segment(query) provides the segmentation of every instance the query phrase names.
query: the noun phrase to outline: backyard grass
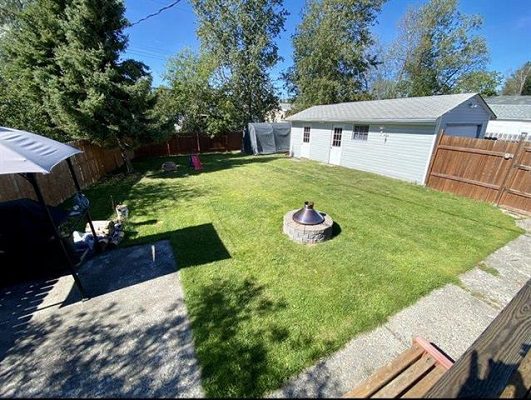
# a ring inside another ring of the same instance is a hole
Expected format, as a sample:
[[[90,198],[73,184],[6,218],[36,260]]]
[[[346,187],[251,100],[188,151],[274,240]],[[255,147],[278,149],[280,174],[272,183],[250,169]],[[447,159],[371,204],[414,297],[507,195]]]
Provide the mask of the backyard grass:
[[[131,212],[126,245],[168,238],[171,242],[185,288],[186,302],[192,323],[196,350],[201,364],[204,388],[208,396],[259,396],[278,387],[287,379],[324,356],[338,349],[353,337],[382,323],[390,316],[445,283],[458,281],[457,275],[472,267],[487,255],[521,233],[511,218],[489,205],[363,172],[280,156],[249,157],[236,154],[202,155],[204,172],[191,172],[184,157],[158,158],[135,163],[138,174],[125,178],[117,176],[95,186],[86,192],[92,203],[94,218],[105,218],[112,215],[110,197],[126,202]],[[295,244],[282,233],[282,218],[286,211],[301,207],[305,199],[314,201],[317,209],[327,212],[338,223],[333,240],[313,246]],[[160,173],[160,165],[168,159],[181,164],[177,173]]]

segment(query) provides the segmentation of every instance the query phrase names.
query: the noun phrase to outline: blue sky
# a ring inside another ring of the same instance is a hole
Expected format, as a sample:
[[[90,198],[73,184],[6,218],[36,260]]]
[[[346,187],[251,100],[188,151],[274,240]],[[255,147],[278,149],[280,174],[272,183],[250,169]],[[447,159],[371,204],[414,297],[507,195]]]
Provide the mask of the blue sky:
[[[486,39],[490,50],[490,68],[505,75],[531,59],[531,0],[460,0],[459,10],[467,14],[480,14],[484,20],[482,32]],[[197,49],[199,45],[196,35],[197,22],[191,6],[188,0],[182,0],[178,5],[148,20],[126,30],[129,37],[129,47],[126,56],[140,60],[147,64],[151,69],[156,87],[162,83],[162,77],[167,59],[183,48]],[[382,44],[390,43],[395,37],[397,24],[409,5],[423,4],[423,0],[389,0],[384,6],[373,29],[375,35],[379,37]],[[292,64],[291,38],[301,17],[304,0],[285,0],[284,5],[290,14],[286,21],[285,30],[278,39],[279,52],[284,59],[272,72],[274,79],[282,71]],[[127,17],[132,23],[168,4],[172,0],[125,0]]]

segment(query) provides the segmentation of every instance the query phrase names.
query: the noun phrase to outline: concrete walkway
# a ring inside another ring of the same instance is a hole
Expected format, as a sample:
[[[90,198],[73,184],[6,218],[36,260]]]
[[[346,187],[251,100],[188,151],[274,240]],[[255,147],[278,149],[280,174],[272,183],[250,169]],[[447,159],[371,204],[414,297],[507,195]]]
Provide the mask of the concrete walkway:
[[[409,347],[414,336],[421,336],[434,343],[455,360],[460,357],[518,291],[531,277],[531,219],[517,220],[517,224],[528,231],[492,254],[475,268],[461,276],[461,286],[449,285],[434,291],[411,306],[394,315],[382,326],[352,340],[341,350],[329,357],[322,360],[292,379],[282,388],[266,397],[337,397],[350,390],[378,369]]]
[[[70,276],[44,281],[38,281],[0,290],[0,397],[203,397],[200,379],[200,370],[196,359],[181,285],[169,241],[161,241],[154,244],[124,248],[106,253],[86,263],[80,270],[80,277],[91,299],[82,303]]]

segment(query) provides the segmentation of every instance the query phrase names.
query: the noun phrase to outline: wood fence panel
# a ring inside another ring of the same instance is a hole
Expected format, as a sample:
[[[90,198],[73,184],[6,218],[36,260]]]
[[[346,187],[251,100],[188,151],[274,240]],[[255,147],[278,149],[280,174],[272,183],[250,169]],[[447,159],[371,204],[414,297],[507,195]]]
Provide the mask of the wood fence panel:
[[[71,144],[83,151],[83,152],[72,157],[72,163],[81,187],[84,188],[98,181],[101,177],[124,164],[118,149],[104,149],[98,146],[85,142],[76,142]],[[75,192],[75,187],[68,168],[67,163],[64,161],[54,167],[51,174],[36,174],[37,178],[47,204],[56,205],[72,196]],[[29,198],[36,199],[33,189],[29,183],[23,178],[15,173],[8,175],[0,175],[0,201],[12,200],[22,198]]]
[[[81,142],[71,143],[83,152],[72,157],[72,163],[81,187],[85,188],[97,182],[100,178],[123,165],[123,161],[119,149],[105,149],[87,142]],[[37,174],[37,179],[41,187],[45,200],[52,205],[57,205],[72,196],[76,191],[66,162],[62,162],[53,169],[52,173],[47,175]],[[143,157],[166,156],[174,154],[189,154],[197,151],[197,138],[193,136],[176,136],[164,143],[147,145],[134,152],[129,152],[131,158],[136,157]],[[36,199],[31,185],[19,175],[13,174],[9,175],[0,175],[0,201],[12,200],[26,197]],[[213,138],[206,136],[200,136],[201,152],[240,150],[241,133],[232,133],[224,136]]]
[[[152,144],[143,146],[135,151],[135,157],[139,158],[152,157],[156,157],[196,153],[198,150],[198,140],[197,136],[179,136],[175,135],[166,142],[158,144]],[[199,135],[199,139],[200,153],[209,152],[229,151],[240,150],[241,146],[242,135],[238,132],[235,132],[212,138],[205,135]]]
[[[500,205],[513,209],[531,211],[531,143],[525,143],[519,153],[519,158],[517,159],[513,168],[513,174],[509,178],[505,190],[503,191],[499,201]]]
[[[531,212],[531,147],[524,137],[519,141],[490,140],[443,135],[439,139],[432,159],[426,184],[431,188],[497,204],[522,211]]]

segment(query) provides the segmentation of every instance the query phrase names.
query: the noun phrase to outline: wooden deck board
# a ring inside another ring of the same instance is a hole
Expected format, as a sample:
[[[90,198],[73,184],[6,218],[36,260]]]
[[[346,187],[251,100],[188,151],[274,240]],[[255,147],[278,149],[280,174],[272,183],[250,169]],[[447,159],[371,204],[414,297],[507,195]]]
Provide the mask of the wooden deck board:
[[[391,362],[378,370],[360,385],[353,390],[346,393],[342,397],[349,398],[368,398],[393,379],[403,371],[418,360],[424,352],[424,349],[417,344],[414,344],[411,348],[402,353],[395,359]]]
[[[423,356],[380,390],[373,395],[372,398],[393,398],[398,397],[405,392],[406,392],[413,386],[426,374],[434,367],[436,362],[435,359],[427,354],[424,354]]]
[[[441,378],[427,394],[427,397],[436,398],[479,397],[499,397],[509,383],[512,376],[519,368],[531,346],[531,279],[526,284],[455,364]],[[529,375],[529,370],[521,370]],[[530,376],[525,376],[526,382]]]
[[[438,365],[434,368],[415,385],[411,389],[401,396],[403,398],[419,398],[424,396],[431,388],[441,377],[447,370],[443,367]]]

